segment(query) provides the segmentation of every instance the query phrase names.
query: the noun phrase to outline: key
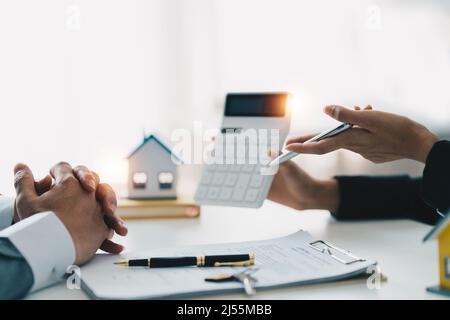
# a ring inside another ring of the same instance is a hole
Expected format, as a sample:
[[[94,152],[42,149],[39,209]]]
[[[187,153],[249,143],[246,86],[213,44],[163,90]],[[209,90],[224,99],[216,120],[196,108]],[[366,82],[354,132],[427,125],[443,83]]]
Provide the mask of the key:
[[[210,187],[207,195],[208,199],[213,200],[217,199],[217,198],[219,194],[219,188],[213,187],[211,187],[211,189]]]
[[[219,282],[232,281],[236,280],[239,281],[238,277],[242,275],[245,275],[249,277],[253,282],[258,282],[256,281],[258,280],[251,275],[260,269],[257,267],[252,267],[236,273],[230,273],[226,272],[214,274],[209,276],[205,279],[205,281],[212,282]]]
[[[229,200],[231,196],[232,192],[232,188],[227,188],[225,187],[221,189],[220,198],[220,200]]]
[[[257,199],[259,190],[251,188],[252,189],[248,189],[248,190],[245,197],[245,201],[249,202],[253,202]]]
[[[254,288],[253,284],[249,278],[248,276],[245,276],[242,281],[244,285],[244,289],[247,295],[249,296],[253,296],[256,292],[256,290]]]
[[[200,187],[197,191],[197,195],[196,193],[197,198],[202,199],[206,196],[207,192],[207,188],[202,186],[203,187]]]
[[[263,181],[264,177],[262,175],[258,174],[254,174],[252,177],[250,185],[252,187],[256,187],[256,188],[260,187]]]
[[[220,172],[226,171],[228,170],[228,166],[230,165],[224,164],[220,164],[222,165],[218,165],[218,171],[222,171]]]
[[[245,291],[247,295],[251,296],[255,294],[256,292],[254,285],[258,280],[251,275],[260,269],[256,267],[253,268],[249,268],[242,271],[234,274],[230,273],[221,273],[210,276],[204,279],[205,281],[212,282],[219,282],[238,281],[242,283]]]
[[[233,274],[229,273],[218,273],[220,274],[215,274],[207,277],[206,279],[205,277],[205,281],[210,282],[227,282],[235,280]]]
[[[234,275],[234,278],[241,282],[244,286],[244,289],[247,295],[250,296],[255,295],[256,291],[254,287],[254,282],[256,282],[256,279],[251,276],[251,273],[253,273],[257,271],[259,269],[255,268],[254,269],[246,270],[240,273]]]
[[[242,170],[244,172],[252,172],[255,167],[255,165],[248,164],[244,164],[246,165],[243,165]]]
[[[209,172],[204,172],[203,177],[202,175],[201,183],[204,184],[209,184],[211,181],[213,174]]]
[[[216,172],[213,177],[212,182],[213,185],[222,185],[224,181],[225,177],[225,174],[223,173]]]
[[[230,186],[234,186],[238,178],[238,175],[233,173],[229,173],[229,175],[228,173],[225,179],[225,185]]]
[[[217,164],[209,164],[207,165],[206,166],[206,170],[208,171],[212,171],[212,172],[216,170],[218,166]]]
[[[234,192],[232,198],[233,201],[241,201],[244,197],[246,189],[250,179],[250,175],[241,173],[239,176],[237,184],[236,184]]]
[[[241,170],[242,166],[243,165],[236,164],[232,164],[234,165],[230,165],[230,171],[233,172],[239,172]]]

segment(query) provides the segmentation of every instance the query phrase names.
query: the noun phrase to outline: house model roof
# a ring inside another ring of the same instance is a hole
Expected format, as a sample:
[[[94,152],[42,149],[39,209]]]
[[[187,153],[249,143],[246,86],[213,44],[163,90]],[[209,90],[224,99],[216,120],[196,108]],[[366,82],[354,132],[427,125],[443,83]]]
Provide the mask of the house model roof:
[[[450,225],[450,210],[449,210],[446,215],[446,216],[441,219],[431,231],[427,234],[423,240],[425,242],[429,240],[436,239],[441,233],[443,231]]]
[[[154,141],[164,150],[172,156],[178,161],[181,163],[184,162],[174,153],[173,153],[171,149],[153,134],[150,134],[143,139],[142,143],[138,146],[128,155],[127,159],[128,159],[138,152],[141,148],[149,142],[153,140]]]

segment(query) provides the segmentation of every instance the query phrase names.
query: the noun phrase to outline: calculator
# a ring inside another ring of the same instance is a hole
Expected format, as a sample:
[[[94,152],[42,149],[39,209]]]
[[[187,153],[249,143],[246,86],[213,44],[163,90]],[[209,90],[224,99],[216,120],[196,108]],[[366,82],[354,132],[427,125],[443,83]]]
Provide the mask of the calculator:
[[[272,175],[264,175],[260,174],[259,165],[244,165],[212,164],[205,167],[198,187],[194,198],[196,202],[203,204],[245,207],[260,207],[264,201],[269,190],[273,177]]]
[[[261,206],[266,198],[273,179],[273,174],[268,174],[266,168],[270,160],[265,150],[273,152],[279,151],[289,131],[290,123],[290,116],[287,109],[288,93],[231,93],[226,96],[225,111],[220,132],[216,138],[212,154],[208,162],[204,166],[201,177],[194,196],[195,201],[199,204],[256,208]]]

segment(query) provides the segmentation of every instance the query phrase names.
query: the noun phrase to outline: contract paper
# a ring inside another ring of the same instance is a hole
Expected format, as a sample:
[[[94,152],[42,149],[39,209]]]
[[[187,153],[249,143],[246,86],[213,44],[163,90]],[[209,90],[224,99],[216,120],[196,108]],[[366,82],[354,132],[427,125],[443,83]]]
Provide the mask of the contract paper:
[[[349,264],[342,263],[325,252],[320,252],[309,245],[315,240],[305,231],[299,231],[288,236],[274,239],[258,241],[178,247],[117,255],[97,254],[95,258],[81,269],[82,288],[93,298],[104,299],[151,299],[176,298],[243,291],[243,285],[238,282],[211,283],[204,280],[206,277],[220,273],[234,273],[244,269],[243,267],[197,267],[157,268],[151,269],[143,267],[127,267],[116,265],[112,262],[123,259],[158,257],[238,254],[255,253],[255,265],[260,269],[252,275],[257,279],[255,286],[256,290],[298,285],[334,281],[352,277],[365,273],[367,268],[377,263],[366,259]]]

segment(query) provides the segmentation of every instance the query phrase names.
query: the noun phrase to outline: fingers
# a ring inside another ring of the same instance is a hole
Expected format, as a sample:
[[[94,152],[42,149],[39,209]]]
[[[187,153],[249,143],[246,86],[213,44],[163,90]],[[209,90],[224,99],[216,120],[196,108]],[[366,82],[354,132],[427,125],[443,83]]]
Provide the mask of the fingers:
[[[268,152],[268,155],[270,159],[274,159],[279,153],[274,151],[275,150],[270,149]]]
[[[286,145],[292,144],[295,143],[302,143],[312,138],[318,134],[308,134],[306,135],[299,136],[297,137],[293,137],[287,140]]]
[[[296,143],[286,146],[287,149],[298,153],[317,154],[323,154],[331,152],[342,148],[359,153],[361,149],[361,146],[367,146],[371,138],[372,133],[365,129],[357,127],[353,127],[353,128],[336,136],[331,137],[317,142],[307,143],[308,144],[300,143]]]
[[[107,184],[100,184],[100,179],[97,173],[88,169],[87,167],[82,165],[74,168],[73,171],[75,175],[80,182],[84,189],[91,192],[96,190],[96,195],[97,201],[101,204],[103,213],[105,214],[104,219],[106,224],[113,230],[120,235],[124,236],[129,232],[123,221],[115,213],[117,206],[117,199],[114,190]]]
[[[110,229],[109,228],[108,232],[107,238],[105,239],[110,240],[113,238],[114,234],[114,230]]]
[[[123,251],[124,249],[125,248],[121,245],[114,242],[110,240],[105,240],[100,247],[100,249],[106,252],[113,254],[117,254]]]
[[[69,163],[65,162],[60,162],[54,166],[50,169],[50,175],[54,178],[56,183],[58,184],[68,178],[66,177],[74,176],[72,168]]]
[[[49,174],[42,179],[40,180],[35,182],[35,188],[38,195],[41,195],[46,192],[49,191],[52,185],[53,181],[51,176]]]
[[[90,192],[94,192],[96,190],[100,180],[98,175],[87,168],[86,166],[80,165],[81,166],[76,166],[73,170],[73,172],[75,176],[80,182],[80,183],[85,190]]]
[[[328,153],[339,149],[338,145],[335,140],[337,138],[330,138],[317,142],[305,144],[301,143],[294,143],[286,146],[286,149],[297,153],[310,154],[319,154],[319,155]]]
[[[110,185],[103,183],[98,186],[96,195],[97,199],[100,203],[102,206],[104,212],[108,214],[113,214],[115,211],[117,207],[117,200],[116,195],[114,191]]]
[[[331,117],[339,121],[356,125],[360,126],[364,128],[368,128],[368,129],[372,127],[374,122],[374,114],[370,112],[360,112],[359,109],[354,110],[348,109],[344,107],[335,105],[331,105],[324,108],[324,112]],[[372,107],[366,106],[365,111],[372,110]]]
[[[324,111],[329,115],[334,118],[340,121],[358,125],[366,124],[367,127],[372,121],[371,117],[366,115],[360,116],[363,113],[357,113],[362,109],[358,106],[354,106],[354,111],[340,106],[330,105],[332,106],[326,106]],[[296,137],[293,137],[287,140],[286,145],[291,145],[297,143],[303,143],[317,135],[318,134],[309,134]],[[372,105],[368,105],[363,109],[366,111],[372,110]]]
[[[37,197],[37,193],[35,187],[35,182],[32,171],[30,169],[27,165],[20,163],[14,167],[14,183],[17,195],[20,195],[32,197]]]
[[[115,214],[117,206],[117,198],[115,193],[111,186],[107,184],[99,184],[96,193],[97,201],[99,201],[102,206],[104,214],[105,223],[111,228],[119,235],[124,236],[129,232],[123,220]]]
[[[352,144],[353,138],[353,132],[351,132],[356,130],[351,128],[350,130],[340,134],[339,135],[315,142],[305,144],[303,143],[293,143],[286,146],[287,150],[299,153],[310,154],[325,154],[345,147]]]
[[[364,109],[365,110],[373,110],[371,105],[367,105]],[[358,106],[356,106],[355,105],[354,110],[359,111],[362,109]]]
[[[105,222],[107,226],[113,230],[118,234],[121,236],[126,236],[128,233],[128,229],[125,224],[123,220],[115,214],[105,214],[104,217]]]
[[[93,176],[96,182],[97,186],[100,184],[100,178],[98,174],[94,171],[91,171],[91,173]]]

